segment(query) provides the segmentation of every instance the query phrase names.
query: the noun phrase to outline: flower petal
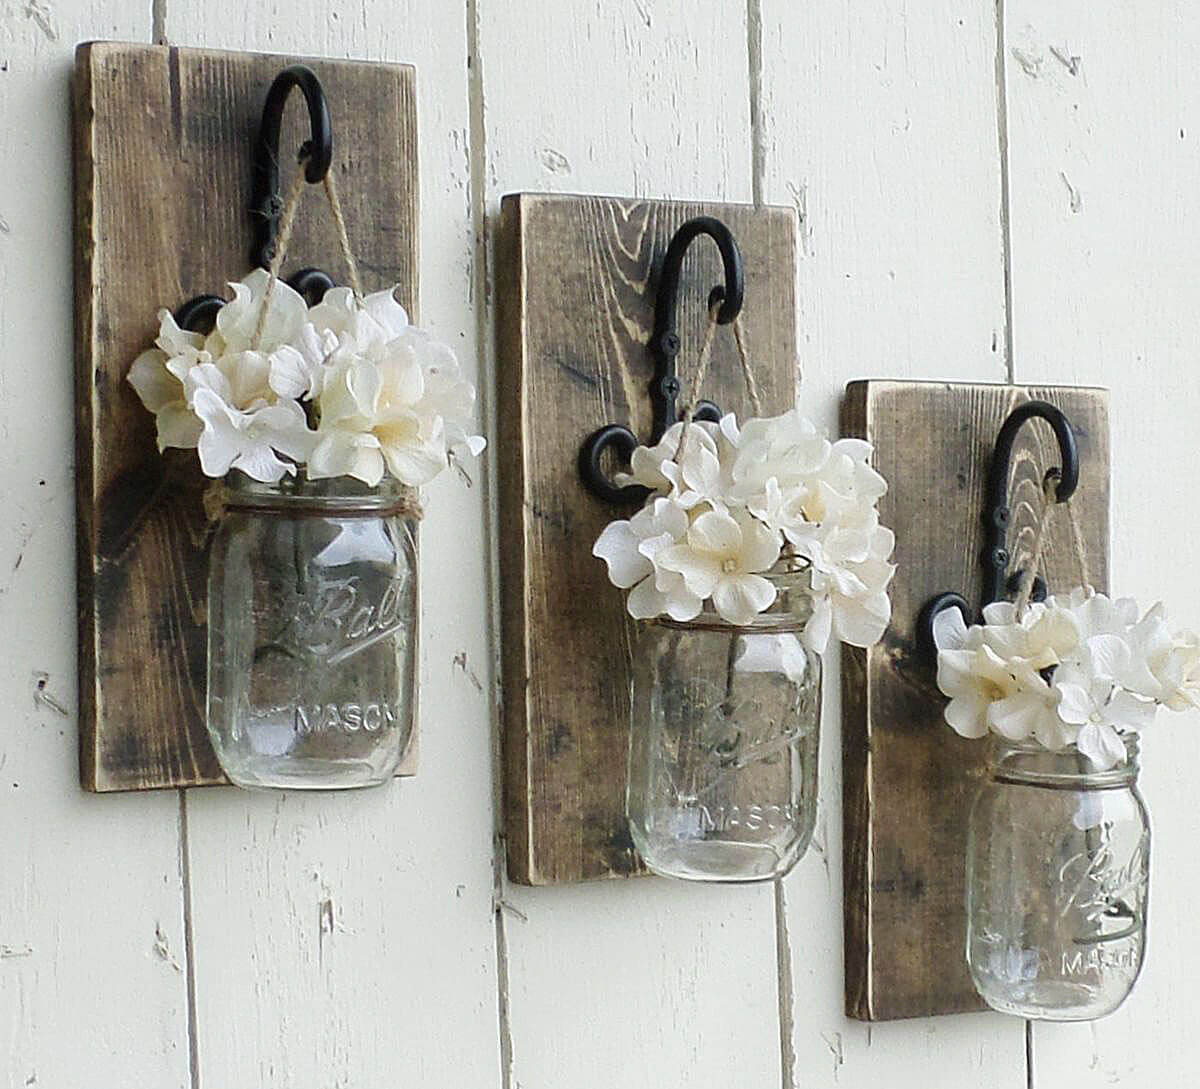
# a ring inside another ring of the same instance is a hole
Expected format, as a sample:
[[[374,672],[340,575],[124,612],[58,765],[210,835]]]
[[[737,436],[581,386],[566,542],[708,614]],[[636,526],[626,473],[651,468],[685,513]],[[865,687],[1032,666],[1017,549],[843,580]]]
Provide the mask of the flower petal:
[[[712,594],[713,605],[720,616],[728,623],[736,625],[747,625],[759,614],[767,609],[775,601],[777,594],[776,587],[766,579],[754,574],[744,574],[720,579]]]
[[[606,562],[610,581],[616,586],[622,588],[632,587],[653,572],[652,561],[638,550],[642,540],[632,529],[629,521],[620,520],[609,523],[594,544],[592,553]]]

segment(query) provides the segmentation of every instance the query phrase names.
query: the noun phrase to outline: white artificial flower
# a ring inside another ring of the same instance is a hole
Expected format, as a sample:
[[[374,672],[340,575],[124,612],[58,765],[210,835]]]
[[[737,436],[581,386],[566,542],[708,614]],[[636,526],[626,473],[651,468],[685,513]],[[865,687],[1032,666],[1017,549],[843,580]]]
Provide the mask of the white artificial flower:
[[[395,289],[379,291],[358,299],[349,287],[333,287],[326,292],[321,302],[309,310],[308,319],[318,334],[330,334],[336,339],[348,334],[359,344],[364,346],[374,343],[386,343],[405,332],[410,326],[408,315],[395,297]]]
[[[305,324],[299,333],[297,345],[284,345],[275,349],[269,356],[269,385],[276,397],[294,400],[313,400],[322,392],[328,359],[337,348],[337,339],[331,332],[318,333],[313,326]]]
[[[628,612],[636,619],[646,619],[665,614],[678,621],[692,620],[700,613],[703,603],[702,598],[688,590],[682,575],[657,566],[655,561],[664,550],[685,537],[689,524],[687,511],[675,500],[659,496],[630,519],[614,521],[607,526],[593,547],[593,554],[605,561],[611,582],[618,587],[631,590],[626,603]]]
[[[1088,586],[1075,588],[1065,599],[1061,596],[1048,598],[1046,604],[1067,608],[1075,618],[1079,629],[1081,644],[1095,635],[1114,635],[1123,636],[1138,620],[1138,610],[1136,602],[1131,598],[1112,599]]]
[[[656,497],[669,497],[690,513],[692,525],[687,539],[665,548],[656,566],[682,575],[691,592],[713,603],[716,611],[731,623],[746,623],[774,601],[774,587],[761,575],[777,562],[786,542],[791,563],[808,569],[812,613],[803,632],[803,646],[822,654],[832,634],[850,644],[865,646],[878,641],[889,622],[891,609],[887,589],[895,567],[889,562],[894,536],[879,524],[876,502],[886,489],[883,478],[870,467],[871,445],[859,440],[827,441],[809,421],[794,410],[775,417],[747,420],[741,428],[732,413],[716,423],[693,421],[680,451],[684,425],[674,424],[654,446],[634,449],[629,473],[616,474],[617,485],[643,485]],[[753,563],[741,552],[748,547]]]
[[[303,297],[283,281],[276,280],[267,309],[267,316],[259,332],[259,321],[270,280],[268,271],[260,268],[252,271],[239,282],[229,283],[235,298],[217,310],[214,329],[205,342],[205,347],[215,359],[227,354],[250,351],[261,352],[268,355],[277,348],[297,345],[302,327],[308,322],[308,309]]]
[[[831,532],[824,541],[810,549],[811,579],[814,601],[814,613],[805,634],[807,644],[819,653],[823,651],[830,633],[849,645],[868,647],[879,641],[890,622],[891,604],[887,589],[896,567],[888,561],[894,547],[894,533],[885,527],[877,525],[867,538],[865,551],[856,535]]]
[[[1120,734],[1127,730],[1140,730],[1151,724],[1157,708],[1154,701],[1137,696],[1118,685],[1115,678],[1128,672],[1132,655],[1129,647],[1118,635],[1102,634],[1088,639],[1076,662],[1059,667],[1055,674],[1054,687],[1059,697],[1058,714],[1062,721],[1077,727],[1076,745],[1098,769],[1106,770],[1125,760],[1126,750]]]
[[[729,624],[746,625],[773,603],[777,594],[774,585],[760,574],[771,568],[779,558],[781,542],[769,529],[744,512],[731,513],[708,509],[699,514],[689,527],[684,541],[663,550],[657,557],[657,566],[681,574],[688,589],[702,599],[711,599],[718,614]]]
[[[1200,691],[1200,639],[1186,633],[1172,635],[1160,603],[1140,618],[1133,599],[1112,599],[1088,587],[1029,605],[1020,617],[1011,602],[993,603],[984,609],[984,624],[967,627],[955,610],[946,610],[934,619],[934,638],[939,650],[938,684],[951,701],[946,710],[947,721],[964,736],[981,736],[989,729],[1014,741],[1032,737],[1046,749],[1058,751],[1073,745],[1101,770],[1123,762],[1127,754],[1121,734],[1150,726],[1159,704],[1180,710],[1193,706]]]
[[[933,633],[936,650],[948,650],[976,649],[983,644],[983,629],[981,625],[968,626],[959,608],[945,608],[936,614],[933,621]]]
[[[485,444],[481,436],[469,435],[464,422],[474,400],[474,389],[462,378],[452,351],[421,331],[409,327],[390,340],[375,337],[360,345],[349,332],[342,334],[328,364],[316,402],[319,413],[318,440],[308,464],[311,478],[350,475],[374,487],[387,472],[403,483],[416,488],[428,482],[448,466],[450,453],[477,454]]]
[[[1059,749],[1073,741],[1073,730],[1059,719],[1055,711],[1056,696],[1040,672],[1037,660],[998,652],[996,644],[1007,650],[1016,645],[1017,639],[998,640],[989,628],[999,628],[1001,619],[1011,613],[989,607],[984,612],[994,618],[991,624],[967,626],[958,608],[942,610],[934,619],[934,637],[937,648],[937,681],[939,689],[951,699],[944,712],[945,721],[963,737],[980,738],[990,730],[1014,742],[1033,737],[1046,748]]]
[[[614,479],[618,486],[639,485],[648,488],[652,493],[669,496],[689,509],[704,501],[720,506],[723,487],[723,477],[720,444],[722,440],[719,426],[709,421],[692,421],[688,426],[687,443],[683,446],[682,465],[678,459],[685,424],[681,422],[671,425],[653,447],[637,446],[630,457],[631,472],[615,474]]]
[[[277,482],[285,475],[294,474],[297,463],[302,463],[311,451],[315,435],[308,428],[303,409],[295,401],[284,401],[271,405],[262,405],[248,412],[233,407],[228,400],[209,388],[198,388],[193,399],[193,409],[204,425],[197,444],[202,469],[210,478],[223,476],[232,469],[237,469],[259,482]],[[282,461],[275,452],[283,454],[292,461]]]
[[[160,328],[155,347],[141,353],[132,364],[127,378],[144,405],[156,418],[158,448],[160,452],[169,447],[194,448],[199,440],[203,425],[192,411],[187,399],[183,379],[192,366],[212,359],[203,348],[203,336],[180,329],[169,310],[161,309],[158,313]]]
[[[777,417],[750,419],[737,431],[735,421],[728,418],[722,425],[723,432],[736,448],[730,471],[734,497],[750,504],[765,491],[768,481],[773,480],[784,489],[814,475],[828,462],[833,446],[820,434],[815,426],[795,409]]]
[[[806,651],[798,638],[792,633],[763,633],[747,635],[742,638],[740,652],[734,662],[735,671],[746,673],[765,673],[780,674],[796,685],[805,679],[808,662]]]
[[[1004,661],[984,642],[970,648],[940,650],[938,654],[937,685],[951,700],[943,712],[947,723],[964,738],[981,738],[990,730],[1010,740],[1019,741],[1032,736],[1049,739],[1058,731],[1050,686],[1028,663]]]
[[[1174,636],[1172,648],[1157,656],[1149,665],[1160,686],[1160,700],[1171,710],[1182,711],[1200,707],[1200,636],[1186,630]]]
[[[181,330],[167,311],[160,311],[159,347],[136,358],[128,379],[157,419],[160,449],[169,446],[197,447],[202,469],[210,476],[224,475],[232,466],[263,482],[274,482],[291,473],[311,448],[312,433],[305,427],[303,410],[293,401],[279,402],[271,383],[274,356],[287,356],[306,328],[307,308],[302,298],[286,284],[276,282],[260,337],[255,339],[268,285],[268,273],[259,268],[231,287],[235,297],[218,311],[213,332],[206,337]],[[279,453],[292,460],[284,463]]]
[[[197,447],[204,472],[218,476],[234,467],[261,481],[276,481],[307,460],[312,479],[347,474],[375,486],[388,470],[402,482],[415,486],[430,480],[458,454],[479,454],[485,440],[467,429],[476,391],[462,376],[452,351],[412,325],[391,290],[358,299],[349,288],[333,288],[311,312],[297,291],[258,268],[231,286],[234,298],[218,310],[213,331],[206,338],[181,330],[166,311],[161,312],[158,346],[135,359],[128,378],[145,405],[157,416],[159,449],[169,446]],[[319,433],[308,429],[304,400],[319,421]]]
[[[982,638],[1002,658],[1023,660],[1040,670],[1064,661],[1080,644],[1080,629],[1073,612],[1060,607],[1051,599],[1045,603],[1029,602],[1019,620],[1015,604],[1007,601],[991,603],[983,609],[984,624],[981,629]]]

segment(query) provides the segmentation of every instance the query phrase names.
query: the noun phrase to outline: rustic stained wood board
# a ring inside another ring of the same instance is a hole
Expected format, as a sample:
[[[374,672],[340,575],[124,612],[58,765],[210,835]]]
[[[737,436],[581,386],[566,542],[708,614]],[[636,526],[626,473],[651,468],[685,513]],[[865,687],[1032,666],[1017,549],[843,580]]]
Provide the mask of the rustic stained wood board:
[[[642,438],[650,432],[650,407],[645,390],[654,369],[648,350],[659,264],[675,230],[690,217],[705,213],[723,219],[737,238],[745,263],[744,325],[766,412],[782,412],[794,403],[796,341],[794,296],[796,221],[792,209],[592,197],[519,194],[503,198],[497,268],[499,317],[498,388],[504,708],[504,803],[509,875],[517,882],[541,885],[642,873],[624,818],[628,732],[629,622],[622,593],[611,586],[591,547],[607,521],[634,513],[604,504],[583,489],[576,466],[580,445],[595,428],[611,422],[627,424]],[[679,371],[685,404],[705,321],[709,289],[723,280],[717,249],[702,238],[688,251],[681,282]],[[727,412],[748,410],[732,333],[718,331],[704,392]]]
[[[81,776],[85,789],[107,791],[218,784],[225,781],[205,733],[206,579],[211,529],[200,501],[206,484],[192,451],[156,452],[154,422],[125,380],[129,364],[157,335],[156,311],[202,293],[224,293],[225,284],[249,272],[251,149],[269,84],[294,57],[110,43],[87,43],[77,50],[75,76],[77,463]],[[398,297],[414,317],[417,294],[417,164],[415,74],[410,66],[304,59],[322,81],[333,117],[335,169],[352,241],[368,291],[399,283]],[[285,275],[305,265],[322,267],[341,283],[347,277],[323,195],[313,186],[301,205]],[[295,151],[307,136],[302,94],[292,93],[281,135],[282,188],[291,183]],[[412,773],[413,747],[401,773]]]
[[[966,968],[964,893],[966,817],[986,764],[987,743],[959,738],[942,719],[945,700],[936,687],[934,668],[917,654],[914,644],[917,613],[930,596],[944,590],[961,592],[975,608],[980,600],[983,495],[994,442],[1003,421],[1015,406],[1029,399],[1047,400],[1067,413],[1079,441],[1080,483],[1071,503],[1082,537],[1088,579],[1099,591],[1108,589],[1109,491],[1108,391],[1087,388],[869,381],[849,384],[842,410],[842,432],[875,443],[874,465],[891,483],[880,505],[881,519],[895,530],[897,573],[892,585],[893,621],[882,642],[869,650],[843,649],[843,741],[846,1012],[869,1021],[983,1010]],[[1011,468],[1009,546],[1015,571],[1030,557],[1044,471],[1059,464],[1056,441],[1046,424],[1033,420],[1021,430]],[[1041,566],[1051,592],[1067,590],[1082,581],[1069,516],[1059,506],[1052,519]]]

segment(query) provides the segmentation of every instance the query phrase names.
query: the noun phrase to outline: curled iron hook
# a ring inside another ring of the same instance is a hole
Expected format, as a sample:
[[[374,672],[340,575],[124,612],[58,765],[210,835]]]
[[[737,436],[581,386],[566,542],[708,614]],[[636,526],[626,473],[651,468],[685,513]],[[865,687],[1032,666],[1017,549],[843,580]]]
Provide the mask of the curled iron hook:
[[[979,610],[1020,590],[1021,572],[1006,572],[1011,558],[1007,545],[1007,533],[1011,517],[1008,494],[1012,455],[1018,433],[1027,421],[1036,418],[1044,419],[1053,429],[1059,448],[1061,467],[1047,471],[1046,481],[1057,480],[1054,495],[1057,503],[1064,503],[1075,493],[1079,478],[1078,445],[1069,420],[1059,408],[1045,401],[1033,400],[1018,406],[1006,418],[997,437],[989,469],[983,516],[985,528],[985,545],[982,555],[982,598]],[[933,629],[935,618],[947,608],[958,608],[968,626],[974,619],[966,600],[958,593],[944,592],[928,599],[917,619],[916,637],[919,653],[936,662],[936,648]],[[1035,577],[1032,599],[1039,601],[1046,597],[1047,585],[1040,575]]]
[[[723,262],[724,284],[713,286],[708,297],[708,309],[717,308],[716,323],[731,324],[741,311],[744,298],[744,271],[741,255],[734,236],[723,222],[711,216],[699,216],[686,221],[673,235],[662,264],[656,296],[654,327],[649,346],[655,361],[655,373],[649,385],[653,417],[650,445],[655,444],[678,418],[678,397],[681,387],[674,362],[679,353],[678,308],[683,260],[690,244],[702,234],[715,241]],[[615,486],[604,471],[601,463],[604,452],[611,449],[625,465],[639,441],[625,425],[609,424],[593,432],[582,445],[578,460],[579,473],[586,487],[601,500],[620,505],[644,502],[650,492],[639,485]],[[716,422],[721,418],[720,408],[710,401],[699,401],[693,418]]]
[[[297,64],[285,68],[275,79],[269,89],[254,150],[252,199],[251,208],[255,234],[251,257],[252,262],[259,267],[268,267],[273,259],[279,220],[283,210],[279,189],[279,138],[284,106],[293,87],[299,87],[305,96],[310,120],[311,137],[299,148],[298,161],[305,161],[305,179],[312,184],[321,182],[329,170],[332,158],[332,124],[327,101],[320,80],[308,66]]]
[[[269,88],[254,149],[252,213],[254,241],[251,259],[256,267],[268,268],[273,258],[282,205],[279,193],[279,137],[284,106],[290,91],[298,86],[304,94],[310,115],[311,137],[299,149],[299,161],[306,161],[305,178],[310,183],[322,182],[328,171],[332,156],[332,126],[326,97],[317,75],[305,65],[293,65],[280,72]],[[206,332],[211,329],[217,313],[227,300],[219,296],[204,294],[193,297],[178,308],[174,315],[177,324],[188,332]],[[310,306],[318,303],[336,282],[319,268],[303,268],[284,281],[305,298]]]

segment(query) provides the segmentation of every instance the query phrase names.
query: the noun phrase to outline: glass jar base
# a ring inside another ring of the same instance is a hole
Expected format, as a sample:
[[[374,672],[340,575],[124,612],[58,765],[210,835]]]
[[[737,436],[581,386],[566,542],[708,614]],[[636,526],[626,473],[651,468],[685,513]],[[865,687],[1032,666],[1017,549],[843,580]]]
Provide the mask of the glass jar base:
[[[305,759],[292,756],[281,756],[276,759],[256,758],[251,766],[223,761],[223,768],[233,785],[248,789],[329,791],[358,789],[383,785],[394,777],[394,768],[382,771],[376,766],[366,761],[331,761],[327,759]]]
[[[995,991],[989,991],[986,981],[975,979],[976,989],[990,1008],[998,1012],[1033,1020],[1057,1022],[1076,1022],[1096,1020],[1112,1013],[1122,1004],[1127,992],[1117,996],[1105,993],[1103,989],[1082,983],[1053,980],[1034,982],[1016,988],[1007,983]]]
[[[782,855],[772,847],[762,844],[723,841],[680,843],[669,845],[653,845],[638,843],[635,835],[635,842],[648,868],[659,876],[710,883],[748,883],[772,880],[787,873],[803,853],[803,849],[794,849]]]

